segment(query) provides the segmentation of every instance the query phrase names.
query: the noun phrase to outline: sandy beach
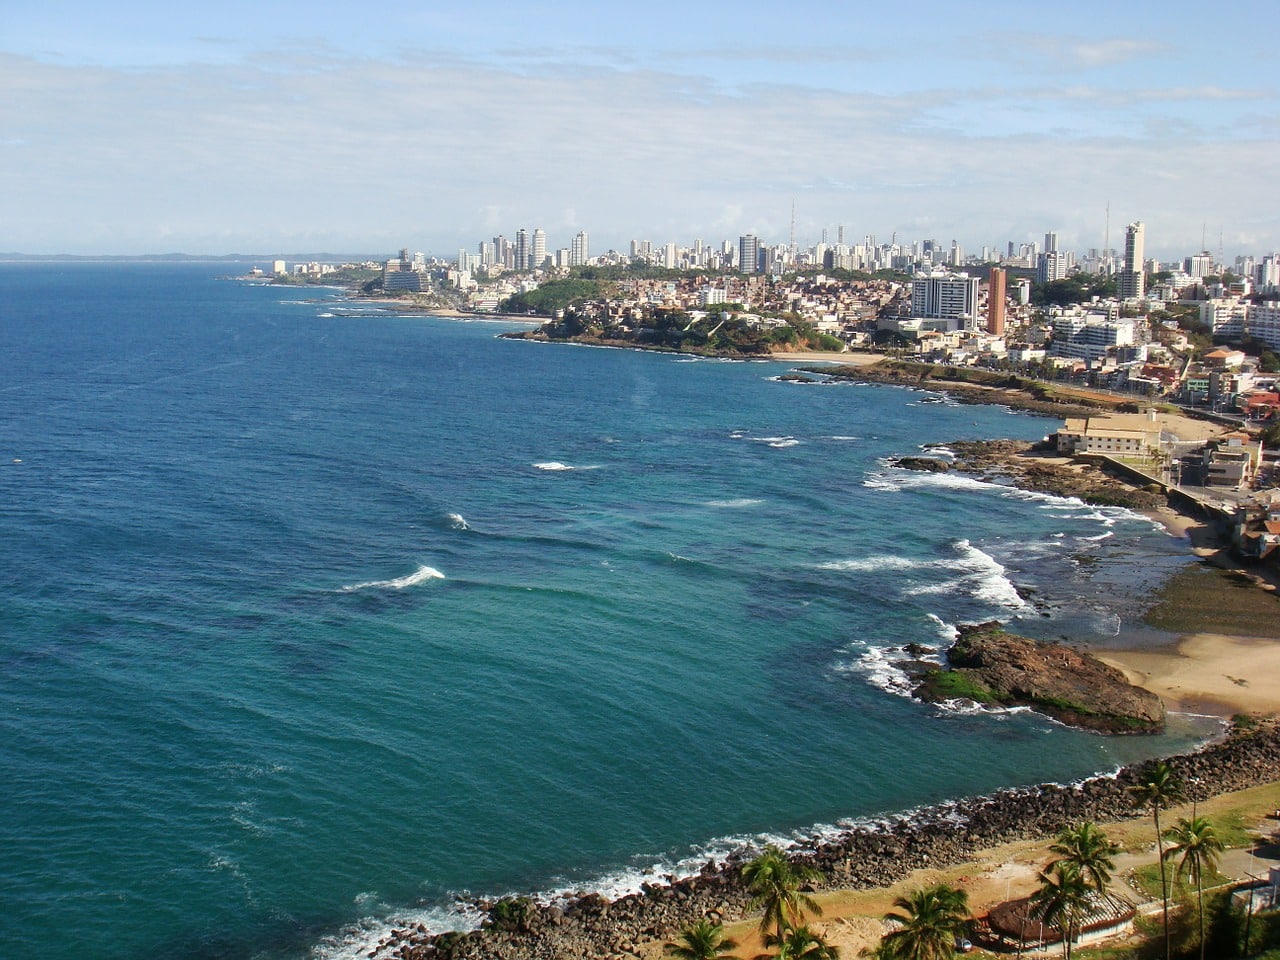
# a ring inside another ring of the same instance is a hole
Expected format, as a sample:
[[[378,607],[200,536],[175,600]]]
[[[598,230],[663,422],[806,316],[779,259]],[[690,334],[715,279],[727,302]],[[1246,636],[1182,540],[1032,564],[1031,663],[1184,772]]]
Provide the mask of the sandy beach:
[[[785,361],[805,363],[828,363],[858,367],[869,366],[886,359],[886,355],[877,353],[844,352],[824,351],[803,351],[799,352],[780,352],[771,354],[770,359]]]

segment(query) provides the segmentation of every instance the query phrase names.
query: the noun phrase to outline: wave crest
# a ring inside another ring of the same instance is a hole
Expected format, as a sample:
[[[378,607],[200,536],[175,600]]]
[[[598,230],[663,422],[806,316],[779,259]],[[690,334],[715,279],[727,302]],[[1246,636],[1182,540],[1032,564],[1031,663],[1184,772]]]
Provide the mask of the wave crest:
[[[435,579],[445,579],[444,574],[432,567],[424,565],[405,577],[387,580],[371,581],[347,585],[340,588],[340,592],[347,593],[370,589],[389,589],[400,590]]]

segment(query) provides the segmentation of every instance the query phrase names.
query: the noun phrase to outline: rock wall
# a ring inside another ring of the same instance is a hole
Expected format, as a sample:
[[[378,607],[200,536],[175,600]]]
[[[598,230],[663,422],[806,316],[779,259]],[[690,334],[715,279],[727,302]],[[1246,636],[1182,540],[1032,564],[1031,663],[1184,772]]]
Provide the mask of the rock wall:
[[[854,828],[837,839],[800,846],[792,855],[822,871],[821,889],[882,887],[896,882],[920,867],[940,868],[964,862],[981,849],[1012,841],[1046,838],[1081,820],[1103,821],[1150,816],[1147,808],[1134,808],[1129,788],[1139,783],[1147,763],[1125,768],[1114,776],[1099,776],[1071,785],[1048,784],[936,805],[893,818],[885,825]],[[431,960],[627,960],[642,943],[674,938],[687,925],[705,916],[732,922],[748,916],[749,898],[740,880],[740,870],[748,851],[720,867],[709,864],[699,875],[645,888],[645,892],[610,902],[597,894],[584,894],[563,905],[532,904],[514,929],[499,919],[472,933],[429,936],[422,928],[398,931],[368,957]],[[1280,780],[1280,725],[1268,720],[1191,754],[1168,759],[1186,789],[1187,799],[1205,800],[1211,796]]]

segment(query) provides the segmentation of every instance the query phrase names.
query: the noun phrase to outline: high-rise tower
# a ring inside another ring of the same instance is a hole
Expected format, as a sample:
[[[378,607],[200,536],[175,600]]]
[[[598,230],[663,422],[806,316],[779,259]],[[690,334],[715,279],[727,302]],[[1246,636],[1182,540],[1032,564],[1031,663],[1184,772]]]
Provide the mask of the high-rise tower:
[[[1006,291],[1006,271],[998,267],[993,267],[990,271],[989,280],[987,326],[988,333],[997,336],[1003,336],[1005,328]]]
[[[739,271],[745,273],[755,273],[759,271],[759,240],[753,233],[740,236],[739,244]]]
[[[1124,259],[1124,266],[1117,279],[1117,294],[1122,299],[1141,299],[1145,292],[1144,255],[1145,227],[1141,220],[1128,225],[1126,232]]]

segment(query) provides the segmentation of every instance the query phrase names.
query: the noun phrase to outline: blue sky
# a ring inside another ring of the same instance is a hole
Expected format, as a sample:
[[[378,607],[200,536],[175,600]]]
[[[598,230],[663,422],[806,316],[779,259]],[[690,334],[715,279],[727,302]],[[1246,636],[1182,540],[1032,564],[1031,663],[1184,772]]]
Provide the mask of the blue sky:
[[[797,241],[810,244],[843,223],[847,237],[956,239],[969,250],[1038,238],[1051,229],[1073,250],[1102,246],[1108,202],[1113,247],[1130,219],[1146,221],[1149,254],[1171,258],[1221,244],[1227,256],[1279,250],[1280,72],[1271,44],[1272,6],[1245,0],[1220,13],[1189,3],[861,3],[543,3],[356,5],[326,2],[183,4],[0,0],[0,249],[36,253],[387,252],[405,245],[448,257],[486,237],[541,226],[555,248],[585,228],[596,252],[633,239],[718,242],[747,231],[785,243],[795,202]]]

